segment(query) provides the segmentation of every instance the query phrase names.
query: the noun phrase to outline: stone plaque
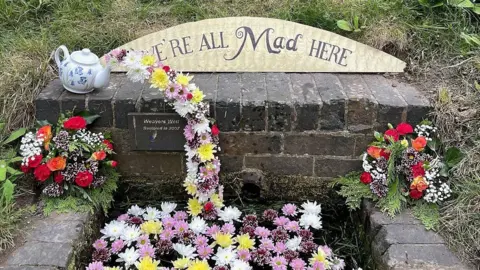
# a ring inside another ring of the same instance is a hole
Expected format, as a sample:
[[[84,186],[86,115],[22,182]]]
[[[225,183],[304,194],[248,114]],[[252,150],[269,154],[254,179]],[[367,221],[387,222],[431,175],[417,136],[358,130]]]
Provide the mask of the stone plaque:
[[[186,141],[183,134],[184,128],[187,121],[176,113],[128,113],[129,123],[129,130],[133,133],[134,145],[134,150],[161,151],[184,151],[184,145]]]
[[[231,17],[210,19],[178,25],[141,37],[118,48],[148,51],[165,64],[170,65],[179,71],[192,72],[340,72],[353,72],[357,73],[374,72],[403,72],[406,63],[382,51],[331,32],[293,22],[270,18],[250,17]],[[122,67],[118,66],[114,71],[122,71]]]

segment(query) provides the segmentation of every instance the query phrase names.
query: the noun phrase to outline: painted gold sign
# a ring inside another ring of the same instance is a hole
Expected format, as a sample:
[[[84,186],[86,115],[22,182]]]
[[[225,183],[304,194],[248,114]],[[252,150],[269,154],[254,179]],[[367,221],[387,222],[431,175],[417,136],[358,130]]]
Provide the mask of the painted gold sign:
[[[149,51],[164,63],[172,66],[181,71],[200,72],[359,72],[403,72],[406,63],[384,52],[331,32],[297,23],[275,19],[252,17],[230,17],[226,18],[211,19],[182,24],[141,37],[122,46],[120,48]]]

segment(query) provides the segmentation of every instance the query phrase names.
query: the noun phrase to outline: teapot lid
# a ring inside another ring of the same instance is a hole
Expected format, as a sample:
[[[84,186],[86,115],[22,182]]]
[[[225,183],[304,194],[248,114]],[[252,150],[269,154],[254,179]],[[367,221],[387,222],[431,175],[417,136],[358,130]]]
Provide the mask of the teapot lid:
[[[89,65],[91,64],[95,64],[99,62],[99,60],[98,56],[93,53],[87,48],[85,48],[80,51],[76,51],[71,54],[71,59],[80,64],[85,64]]]

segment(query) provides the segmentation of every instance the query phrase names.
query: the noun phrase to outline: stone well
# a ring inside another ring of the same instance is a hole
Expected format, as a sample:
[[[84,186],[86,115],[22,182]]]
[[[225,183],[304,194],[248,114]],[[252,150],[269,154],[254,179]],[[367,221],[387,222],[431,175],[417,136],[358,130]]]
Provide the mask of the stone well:
[[[221,131],[220,137],[222,172],[222,180],[228,190],[237,192],[247,189],[256,196],[269,199],[290,199],[299,200],[313,198],[320,199],[326,192],[325,187],[329,179],[362,168],[358,158],[373,137],[373,130],[384,130],[389,122],[393,124],[406,120],[415,125],[429,112],[430,104],[413,86],[379,75],[309,73],[196,73],[193,80],[205,94],[210,106],[210,115],[215,118]],[[148,83],[132,83],[122,74],[113,74],[109,87],[82,96],[66,92],[58,79],[51,82],[40,94],[36,100],[36,119],[46,119],[54,124],[60,112],[88,110],[103,116],[95,122],[95,127],[112,133],[123,181],[131,196],[137,191],[141,191],[142,196],[169,198],[184,196],[184,192],[179,192],[185,175],[185,161],[184,152],[135,151],[132,141],[133,131],[129,129],[128,114],[134,112],[149,113],[174,112],[172,108],[163,101],[163,95],[156,89],[150,88]]]

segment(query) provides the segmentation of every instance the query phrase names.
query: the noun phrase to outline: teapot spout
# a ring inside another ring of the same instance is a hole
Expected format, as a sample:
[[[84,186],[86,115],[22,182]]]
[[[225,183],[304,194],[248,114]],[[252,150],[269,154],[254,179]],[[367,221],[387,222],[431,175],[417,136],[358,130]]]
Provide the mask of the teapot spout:
[[[106,65],[108,66],[102,70],[98,72],[94,79],[94,88],[100,88],[104,87],[108,85],[110,79],[110,75],[111,69],[110,65]]]

